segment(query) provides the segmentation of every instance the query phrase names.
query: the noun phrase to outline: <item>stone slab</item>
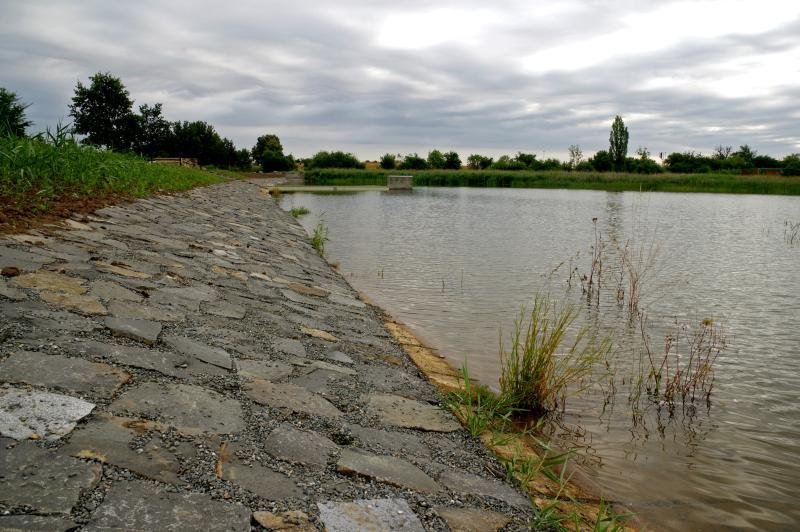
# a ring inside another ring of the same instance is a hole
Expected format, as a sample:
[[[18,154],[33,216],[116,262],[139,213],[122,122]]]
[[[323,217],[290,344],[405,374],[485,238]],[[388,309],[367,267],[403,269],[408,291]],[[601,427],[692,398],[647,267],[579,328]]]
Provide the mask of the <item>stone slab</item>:
[[[439,432],[453,432],[461,429],[461,425],[449,414],[439,407],[400,396],[389,394],[369,394],[364,397],[368,410],[383,422],[394,426]]]
[[[234,362],[238,374],[249,379],[261,379],[271,381],[277,381],[292,374],[293,369],[292,365],[277,361],[269,361],[247,360],[238,359]]]
[[[291,383],[300,386],[311,392],[325,396],[334,395],[334,385],[339,381],[346,378],[343,374],[323,369],[316,369],[306,374],[293,379]]]
[[[176,377],[187,377],[187,357],[184,355],[137,347],[112,345],[90,340],[67,346],[68,349],[86,353],[111,360],[119,364],[157,371],[165,375]]]
[[[54,262],[55,259],[17,249],[4,246],[0,246],[0,269],[8,267],[15,267],[27,272],[37,270],[44,264]]]
[[[245,385],[245,390],[248,396],[257,403],[271,407],[296,413],[303,413],[328,418],[336,418],[343,415],[338,409],[324,398],[299,386],[285,383],[273,383],[264,380],[256,379]]]
[[[19,515],[0,516],[0,532],[46,531],[51,532],[65,532],[77,528],[77,524],[69,519],[59,517],[41,516],[29,514]]]
[[[333,361],[346,364],[353,364],[354,362],[352,358],[346,354],[337,350],[326,353],[326,357]]]
[[[193,339],[180,336],[171,335],[163,338],[163,342],[177,351],[188,356],[191,356],[206,363],[228,370],[232,369],[232,359],[230,354],[224,350],[219,348],[213,347]]]
[[[145,531],[168,530],[218,530],[250,532],[250,511],[240,504],[218,501],[205,494],[181,492],[172,492],[152,484],[140,481],[123,481],[113,485],[83,530],[89,531],[112,530],[130,530]]]
[[[246,309],[242,306],[220,301],[215,303],[209,304],[204,307],[204,311],[208,314],[234,319],[243,319],[246,315]]]
[[[89,414],[94,408],[95,404],[76,398],[59,394],[24,389],[6,388],[0,388],[0,435],[19,440],[31,438],[36,439],[56,440],[73,430],[77,421]]]
[[[110,317],[105,319],[105,326],[111,331],[112,335],[132,339],[150,345],[155,345],[162,330],[163,326],[158,322],[146,320],[127,318],[116,318]]]
[[[109,313],[120,318],[128,318],[167,322],[183,322],[186,318],[185,314],[181,312],[156,306],[145,305],[128,301],[115,301],[109,302],[108,309]]]
[[[24,442],[10,449],[4,449],[0,456],[0,503],[10,506],[29,506],[41,513],[68,513],[77,502],[83,490],[90,489],[99,482],[102,472],[102,465],[84,462],[66,455],[43,449],[31,442]]]
[[[93,315],[105,315],[109,313],[96,297],[85,295],[76,295],[67,293],[46,291],[42,291],[39,296],[49,304],[59,307],[67,308],[76,310],[84,314]]]
[[[353,424],[349,424],[345,426],[362,444],[371,448],[375,447],[403,456],[409,454],[420,457],[430,457],[431,452],[422,442],[417,436],[399,432],[391,432],[379,429],[369,428]]]
[[[188,434],[210,433],[215,434],[236,433],[244,428],[241,406],[238,401],[227,398],[212,390],[199,386],[184,384],[172,384],[166,385],[150,382],[142,384],[126,393],[113,402],[109,408],[116,413],[126,411],[160,418],[163,423],[173,426],[181,432]]]
[[[140,294],[111,281],[103,280],[96,280],[90,283],[90,294],[101,299],[108,300],[119,300],[137,302],[141,302],[144,297]]]
[[[37,352],[19,351],[13,353],[5,360],[0,363],[0,381],[28,384],[82,394],[88,394],[99,397],[111,397],[118,388],[130,379],[130,374],[106,364],[90,362],[80,358],[72,358],[60,355],[50,355]]]
[[[27,295],[21,290],[17,288],[8,285],[8,284],[4,279],[0,278],[0,297],[2,297],[14,301],[22,301],[27,299]]]
[[[264,528],[268,530],[294,532],[316,532],[317,528],[309,519],[306,513],[296,510],[276,513],[265,511],[257,511],[253,512],[253,519]]]
[[[370,500],[357,500],[353,502],[336,502],[316,503],[320,513],[320,518],[327,532],[345,532],[362,531],[379,532],[386,531],[409,532],[424,532],[425,528],[404,499],[374,499]]]
[[[354,308],[365,308],[366,304],[354,298],[349,297],[336,294],[332,294],[327,298],[332,302],[338,304],[343,305]]]
[[[439,477],[439,482],[455,493],[471,496],[496,499],[518,508],[529,508],[530,504],[528,498],[506,483],[496,479],[488,479],[475,475],[454,470],[446,470]]]
[[[395,457],[375,455],[356,450],[344,449],[337,463],[336,470],[341,473],[358,475],[370,478],[376,481],[421,492],[438,492],[441,488],[435,481],[421,470],[409,462]]]
[[[305,295],[309,295],[319,297],[324,297],[329,295],[330,291],[326,289],[319,287],[304,284],[295,282],[291,282],[287,284],[287,288],[299,294]]]
[[[326,466],[329,458],[338,452],[338,446],[326,437],[316,433],[298,429],[288,423],[284,423],[272,431],[263,442],[264,449],[275,458],[285,461],[309,465]]]
[[[332,342],[338,341],[338,338],[331,334],[327,332],[317,329],[305,326],[301,326],[301,331],[307,335],[327,341]]]
[[[295,339],[285,338],[277,338],[273,340],[273,347],[280,352],[291,355],[302,357],[306,357],[307,355],[305,348],[301,342]]]
[[[87,289],[84,280],[54,272],[43,270],[35,272],[21,275],[15,278],[11,284],[21,287],[41,291],[45,291],[76,295],[80,295],[85,293]]]
[[[482,509],[438,507],[434,509],[439,516],[445,521],[452,532],[495,532],[501,529],[511,522],[511,519],[500,513]]]
[[[257,463],[244,464],[236,457],[237,444],[225,444],[221,447],[217,464],[217,476],[238,485],[247,490],[263,498],[273,501],[302,498],[304,493],[295,482],[284,474],[272,470]]]
[[[163,431],[167,428],[160,423],[132,418],[120,417],[107,414],[101,414],[73,433],[68,444],[61,448],[63,452],[79,458],[92,459],[130,470],[148,478],[171,484],[184,484],[177,474],[180,465],[175,455],[167,451],[159,436],[152,437],[144,446],[140,442],[135,449],[131,447],[131,440],[153,431]]]

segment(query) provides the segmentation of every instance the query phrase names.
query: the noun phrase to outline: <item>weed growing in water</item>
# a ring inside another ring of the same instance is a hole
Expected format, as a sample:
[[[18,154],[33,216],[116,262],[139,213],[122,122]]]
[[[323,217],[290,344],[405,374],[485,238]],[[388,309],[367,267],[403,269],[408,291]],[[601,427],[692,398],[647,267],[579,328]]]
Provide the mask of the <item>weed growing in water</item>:
[[[800,244],[800,222],[792,222],[789,220],[785,220],[784,225],[784,241],[790,245]]]
[[[299,206],[301,207],[292,207],[290,211],[290,214],[295,218],[308,214],[310,212],[309,209],[303,206]]]
[[[312,246],[315,248],[320,255],[324,255],[325,242],[329,240],[327,236],[328,234],[328,229],[323,220],[319,220],[317,224],[314,229],[311,239]]]
[[[611,351],[611,341],[607,338],[598,339],[590,333],[588,324],[578,328],[571,342],[567,343],[567,336],[578,315],[576,306],[568,304],[560,304],[550,301],[545,295],[537,294],[534,299],[533,307],[528,315],[524,308],[516,321],[509,352],[505,353],[501,341],[500,354],[502,372],[500,380],[501,394],[515,408],[540,415],[563,408],[565,402],[567,387],[577,385],[576,393],[587,387],[585,378],[589,376],[597,363],[606,360]]]

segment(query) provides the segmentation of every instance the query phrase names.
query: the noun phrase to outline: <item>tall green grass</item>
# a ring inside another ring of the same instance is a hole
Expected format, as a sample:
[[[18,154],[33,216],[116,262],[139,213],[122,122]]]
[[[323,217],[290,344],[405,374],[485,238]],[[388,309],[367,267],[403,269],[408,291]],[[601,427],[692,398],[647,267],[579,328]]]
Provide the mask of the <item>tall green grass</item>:
[[[155,164],[135,155],[112,152],[78,144],[62,127],[54,133],[49,132],[32,138],[0,137],[0,201],[8,208],[20,213],[46,212],[55,201],[119,195],[140,197],[158,192],[178,191],[223,181],[225,177],[197,169]]]
[[[617,191],[717,192],[722,193],[743,193],[800,195],[800,177],[761,175],[709,174],[639,174],[603,172],[528,171],[472,170],[432,170],[404,171],[333,169],[314,169],[305,172],[306,184],[339,186],[358,185],[385,185],[387,176],[391,174],[413,174],[413,186],[492,187],[591,189]]]

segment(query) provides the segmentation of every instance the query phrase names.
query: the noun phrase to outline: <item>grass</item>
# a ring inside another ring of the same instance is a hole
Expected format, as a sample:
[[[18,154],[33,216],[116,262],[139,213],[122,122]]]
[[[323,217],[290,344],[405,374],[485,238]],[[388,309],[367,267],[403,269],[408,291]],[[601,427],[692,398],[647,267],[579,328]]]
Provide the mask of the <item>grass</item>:
[[[437,170],[403,171],[335,169],[317,169],[305,171],[306,185],[346,186],[351,185],[385,185],[387,175],[400,173],[414,175],[413,186],[494,187],[591,189],[615,191],[649,191],[743,193],[800,195],[800,177],[764,175],[710,174],[680,174],[666,173],[649,175],[607,172],[527,171],[471,170]]]
[[[293,217],[297,218],[304,215],[308,214],[310,212],[308,208],[301,206],[299,207],[292,207],[290,211],[290,213]]]
[[[160,192],[173,192],[224,181],[225,177],[197,169],[155,164],[135,155],[117,153],[80,145],[62,128],[32,138],[0,137],[0,204],[15,216],[25,216],[46,213],[56,204],[84,199],[116,196],[141,197]]]
[[[320,255],[324,255],[325,243],[329,240],[327,236],[328,234],[328,229],[323,220],[319,220],[315,227],[311,237],[311,241],[312,245],[317,251]]]
[[[579,392],[585,378],[589,376],[596,364],[606,359],[611,350],[611,341],[606,338],[598,340],[590,336],[588,326],[580,327],[568,343],[566,339],[578,315],[574,305],[551,302],[546,296],[537,293],[530,313],[526,316],[524,308],[517,320],[511,342],[510,350],[506,353],[501,346],[500,353],[502,365],[502,372],[500,382],[501,394],[514,408],[541,415],[563,408],[568,387],[577,385]]]

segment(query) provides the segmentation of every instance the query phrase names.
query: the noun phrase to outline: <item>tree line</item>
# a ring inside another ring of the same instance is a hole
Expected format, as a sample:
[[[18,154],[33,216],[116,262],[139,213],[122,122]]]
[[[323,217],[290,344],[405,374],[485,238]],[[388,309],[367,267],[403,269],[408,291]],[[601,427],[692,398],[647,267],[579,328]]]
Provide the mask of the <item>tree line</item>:
[[[98,73],[90,77],[88,86],[78,80],[68,114],[73,119],[72,132],[81,136],[84,143],[121,152],[132,152],[150,158],[162,156],[196,158],[199,164],[252,171],[254,165],[265,172],[294,170],[299,164],[306,168],[338,168],[361,169],[367,166],[353,154],[340,151],[321,151],[307,159],[296,159],[290,154],[286,155],[277,134],[266,134],[259,137],[251,149],[238,149],[230,139],[221,137],[210,123],[203,121],[169,121],[164,117],[161,103],[139,105],[136,111],[129,93],[120,79],[108,73]],[[717,146],[711,155],[706,156],[696,152],[677,152],[661,157],[662,164],[656,163],[647,147],[636,148],[634,157],[628,155],[629,132],[620,116],[616,116],[609,132],[609,150],[600,150],[586,159],[579,145],[568,146],[569,159],[563,161],[556,158],[538,158],[536,154],[519,152],[515,155],[502,155],[496,159],[479,154],[469,154],[465,167],[476,170],[551,170],[604,172],[611,171],[649,174],[667,171],[679,173],[738,172],[761,168],[775,169],[786,175],[800,175],[800,154],[792,154],[780,160],[767,155],[760,155],[746,144],[734,151],[731,146]],[[464,166],[458,152],[433,149],[424,158],[417,153],[403,155],[386,153],[379,160],[379,167],[389,170],[460,169]],[[22,136],[32,123],[26,119],[25,112],[29,105],[22,102],[15,93],[0,87],[0,134]]]

